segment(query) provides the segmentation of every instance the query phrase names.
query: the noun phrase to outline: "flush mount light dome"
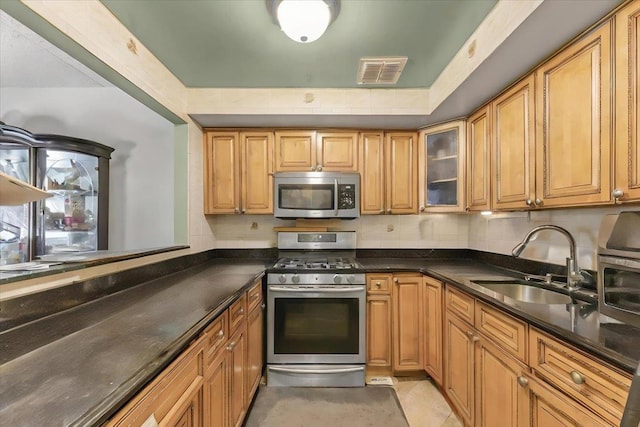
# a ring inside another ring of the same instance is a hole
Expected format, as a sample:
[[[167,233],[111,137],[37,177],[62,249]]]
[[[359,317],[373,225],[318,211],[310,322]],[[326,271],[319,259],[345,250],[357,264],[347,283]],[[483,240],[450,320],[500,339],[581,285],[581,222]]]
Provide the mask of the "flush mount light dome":
[[[275,23],[278,24],[285,34],[294,41],[302,43],[309,43],[315,41],[323,35],[327,28],[337,15],[339,11],[339,0],[266,0],[268,9]]]

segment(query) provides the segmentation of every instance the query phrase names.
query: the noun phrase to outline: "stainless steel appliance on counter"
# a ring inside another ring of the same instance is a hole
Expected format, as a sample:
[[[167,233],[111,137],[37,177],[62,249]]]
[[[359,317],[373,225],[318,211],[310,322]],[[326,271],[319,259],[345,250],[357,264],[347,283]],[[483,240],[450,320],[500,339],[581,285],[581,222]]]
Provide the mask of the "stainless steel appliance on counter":
[[[366,291],[365,275],[360,266],[355,260],[355,232],[279,232],[278,245],[281,257],[269,271],[267,277],[267,386],[342,387],[357,387],[365,385],[365,325]]]
[[[354,218],[359,217],[360,213],[359,201],[360,197],[360,178],[358,173],[320,172],[285,172],[274,174],[274,216],[281,218]]]
[[[601,222],[598,241],[598,289],[599,309],[601,313],[636,326],[640,326],[640,211],[628,211],[613,215],[606,215]]]
[[[0,171],[44,190],[54,196],[42,201],[11,207],[0,206],[0,264],[13,264],[30,260],[40,255],[94,251],[108,248],[109,161],[113,148],[88,140],[56,135],[33,134],[23,129],[0,123]]]

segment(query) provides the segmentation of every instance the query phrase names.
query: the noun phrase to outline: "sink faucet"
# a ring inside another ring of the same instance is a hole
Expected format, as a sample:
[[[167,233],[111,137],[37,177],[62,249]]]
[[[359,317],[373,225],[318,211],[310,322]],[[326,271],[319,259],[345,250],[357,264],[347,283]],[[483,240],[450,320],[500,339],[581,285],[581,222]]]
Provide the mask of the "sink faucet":
[[[560,232],[568,239],[570,248],[570,257],[566,258],[567,272],[567,289],[572,290],[578,289],[583,279],[582,273],[578,266],[575,240],[569,231],[561,227],[553,225],[541,225],[528,232],[523,241],[514,247],[511,254],[515,257],[519,257],[526,247],[534,235],[543,230],[554,230]]]

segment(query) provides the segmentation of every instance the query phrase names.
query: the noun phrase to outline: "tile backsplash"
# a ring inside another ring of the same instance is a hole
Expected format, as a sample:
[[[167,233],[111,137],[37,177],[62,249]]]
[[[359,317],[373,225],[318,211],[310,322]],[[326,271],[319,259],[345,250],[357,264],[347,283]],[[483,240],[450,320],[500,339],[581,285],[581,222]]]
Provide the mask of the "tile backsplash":
[[[611,207],[566,209],[525,212],[500,213],[489,216],[457,214],[386,215],[365,216],[342,222],[342,229],[357,231],[357,248],[467,248],[510,255],[513,247],[522,240],[527,232],[538,225],[552,224],[564,227],[572,233],[577,243],[578,261],[580,267],[595,270],[598,229],[603,216],[634,208],[624,207]],[[206,222],[215,238],[216,248],[267,248],[276,246],[277,236],[272,227],[279,226],[294,226],[294,221],[276,219],[272,216],[256,215],[220,215],[207,217]],[[569,247],[566,238],[558,232],[546,231],[538,234],[521,255],[523,258],[563,265],[569,254]]]

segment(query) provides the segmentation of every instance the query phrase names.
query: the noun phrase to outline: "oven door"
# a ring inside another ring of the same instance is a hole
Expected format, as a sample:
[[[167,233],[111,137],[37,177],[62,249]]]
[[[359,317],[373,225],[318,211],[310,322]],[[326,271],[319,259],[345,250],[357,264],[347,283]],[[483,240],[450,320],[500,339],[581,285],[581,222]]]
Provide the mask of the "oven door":
[[[267,291],[268,306],[267,315],[267,363],[278,364],[365,364],[365,316],[366,290],[364,285],[269,285]]]
[[[640,260],[631,259],[607,256],[599,256],[598,287],[599,308],[601,313],[636,326],[640,326]]]

